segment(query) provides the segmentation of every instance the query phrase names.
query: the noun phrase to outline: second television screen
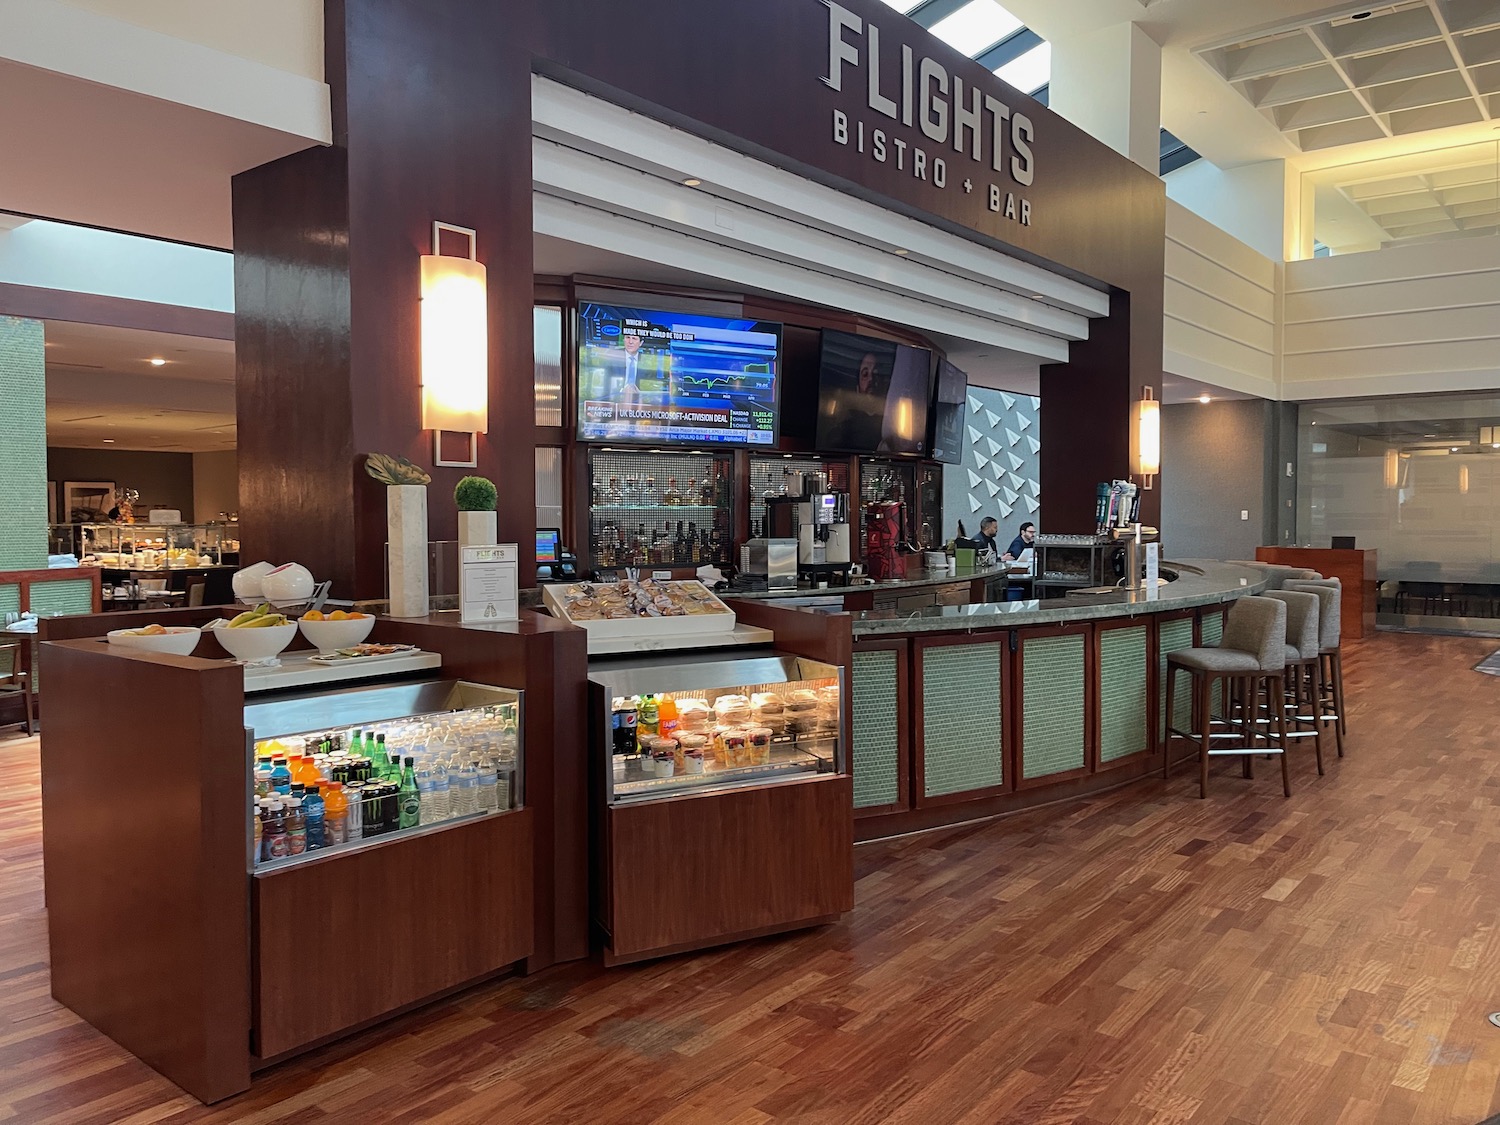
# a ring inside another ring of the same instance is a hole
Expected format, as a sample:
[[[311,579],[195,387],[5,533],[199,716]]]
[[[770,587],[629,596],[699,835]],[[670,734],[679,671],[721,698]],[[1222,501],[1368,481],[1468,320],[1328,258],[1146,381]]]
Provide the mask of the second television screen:
[[[931,351],[894,342],[826,329],[822,332],[816,446],[820,451],[833,452],[927,454],[928,412],[932,397]]]
[[[749,319],[728,319],[696,314],[664,312],[586,302],[579,309],[578,438],[588,441],[631,441],[772,446],[776,439],[781,325]]]

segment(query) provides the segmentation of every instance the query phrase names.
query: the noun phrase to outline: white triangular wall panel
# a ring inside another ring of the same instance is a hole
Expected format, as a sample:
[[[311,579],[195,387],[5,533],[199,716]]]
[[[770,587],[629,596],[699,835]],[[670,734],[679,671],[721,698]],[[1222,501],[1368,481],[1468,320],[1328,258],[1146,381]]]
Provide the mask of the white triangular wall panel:
[[[971,426],[968,429],[968,433],[971,444],[976,444],[981,440],[982,434],[975,428]]]
[[[1018,415],[1017,417],[1020,428],[1024,430],[1030,427],[1032,423],[1032,419],[1025,415]]]
[[[1039,410],[1040,406],[1040,398],[1035,396],[1031,396],[1030,400],[1033,410]]]
[[[983,469],[990,464],[989,458],[976,453],[976,460],[979,468]]]
[[[1000,397],[1006,409],[1009,410],[1014,408],[1016,401],[1015,396],[1002,391]]]
[[[1022,458],[1012,452],[1007,452],[1007,456],[1012,469],[1018,469],[1022,466],[1024,462]]]
[[[1010,445],[1013,446],[1017,444],[1021,439],[1020,434],[1008,428],[1005,431],[1006,436]]]
[[[1040,442],[1036,439],[1028,436],[1027,441],[1032,454],[1038,454],[1040,447]]]
[[[968,403],[971,413],[977,414],[982,408],[982,403],[971,394],[968,398]]]
[[[1001,502],[999,506],[1001,513],[1001,518],[1007,518],[1011,515],[1013,508],[1011,505]]]
[[[1025,478],[1011,471],[1008,475],[1012,487],[1018,490],[1022,489],[1026,483]]]
[[[971,469],[966,470],[968,474],[970,488],[978,488],[982,481],[980,475]]]
[[[1005,488],[1004,491],[1006,499],[1009,503],[1013,504],[1017,501],[1019,493],[1009,488]]]
[[[987,419],[991,427],[999,426],[1001,422],[1001,417],[992,411],[986,410],[985,413]]]
[[[1033,496],[1039,497],[1039,482],[1035,480],[1028,480],[1026,483]]]
[[[1039,509],[1039,501],[1029,496],[1023,496],[1022,498],[1025,502],[1029,512],[1034,513]]]
[[[991,482],[985,480],[984,484],[991,498],[995,497],[1000,491],[998,486]]]
[[[979,511],[983,506],[982,500],[971,494],[968,496],[971,515],[972,514]]]
[[[988,446],[991,455],[998,455],[1002,450],[1000,444],[992,438],[986,438],[985,440]]]

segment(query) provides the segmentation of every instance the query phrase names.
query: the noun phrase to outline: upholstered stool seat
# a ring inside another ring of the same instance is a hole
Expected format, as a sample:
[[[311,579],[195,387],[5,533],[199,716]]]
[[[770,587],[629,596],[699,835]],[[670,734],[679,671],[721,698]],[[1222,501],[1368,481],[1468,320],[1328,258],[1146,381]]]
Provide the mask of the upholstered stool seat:
[[[1336,578],[1289,582],[1288,590],[1303,590],[1317,594],[1320,599],[1319,632],[1319,693],[1317,713],[1320,720],[1332,722],[1338,756],[1343,757],[1346,730],[1341,663],[1341,581]]]
[[[1320,622],[1321,601],[1317,594],[1310,591],[1284,589],[1268,592],[1265,596],[1279,600],[1287,605],[1287,629],[1285,695],[1281,705],[1290,711],[1293,729],[1285,736],[1290,740],[1312,737],[1314,743],[1318,774],[1323,775],[1321,736],[1322,725],[1317,718],[1318,701],[1321,697]]]

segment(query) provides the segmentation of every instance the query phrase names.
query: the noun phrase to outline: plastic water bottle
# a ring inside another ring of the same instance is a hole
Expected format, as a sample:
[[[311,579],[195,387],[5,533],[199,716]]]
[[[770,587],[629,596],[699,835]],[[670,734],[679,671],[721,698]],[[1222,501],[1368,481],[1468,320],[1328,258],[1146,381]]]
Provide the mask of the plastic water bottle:
[[[451,801],[451,792],[446,764],[439,760],[433,760],[429,766],[432,788],[433,817],[429,822],[424,811],[423,823],[433,823],[448,819],[453,815]]]
[[[429,764],[425,762],[417,768],[416,774],[421,822],[423,824],[435,823],[438,819],[435,806],[435,789],[432,771]]]
[[[488,745],[483,752],[474,751],[478,773],[479,811],[495,811],[497,807],[497,774],[496,765]]]
[[[482,811],[480,803],[480,783],[478,767],[473,760],[461,761],[459,774],[463,795],[462,799],[463,815],[471,814]]]

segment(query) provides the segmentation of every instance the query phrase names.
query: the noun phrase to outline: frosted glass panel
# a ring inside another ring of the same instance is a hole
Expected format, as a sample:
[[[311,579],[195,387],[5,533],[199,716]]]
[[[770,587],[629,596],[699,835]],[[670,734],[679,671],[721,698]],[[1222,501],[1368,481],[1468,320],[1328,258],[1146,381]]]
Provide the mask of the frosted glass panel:
[[[534,311],[534,363],[535,423],[541,426],[563,426],[562,346],[562,309],[551,306],[535,306]],[[555,522],[541,526],[559,526]]]
[[[536,526],[540,528],[563,528],[563,461],[561,448],[540,446],[535,449],[536,465]],[[565,543],[568,537],[565,528],[563,536]]]
[[[1500,582],[1500,396],[1489,393],[1302,404],[1299,429],[1300,461],[1297,538],[1300,544],[1326,549],[1334,536],[1353,536],[1359,549],[1378,549],[1381,579],[1457,582]]]

